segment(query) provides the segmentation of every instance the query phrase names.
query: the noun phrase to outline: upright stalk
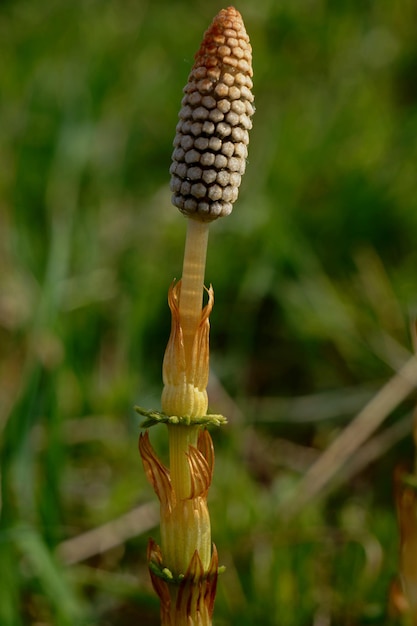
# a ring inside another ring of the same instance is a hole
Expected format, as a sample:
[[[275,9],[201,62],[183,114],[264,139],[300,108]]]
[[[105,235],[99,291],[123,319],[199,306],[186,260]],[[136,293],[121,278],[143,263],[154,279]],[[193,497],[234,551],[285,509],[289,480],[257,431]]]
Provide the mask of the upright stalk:
[[[191,363],[194,338],[201,319],[202,304],[204,287],[204,279],[209,229],[209,223],[190,219],[187,222],[187,230],[184,254],[183,266],[179,304],[179,310],[180,322],[183,334],[185,357],[187,363]]]
[[[160,501],[161,515],[161,549],[151,538],[148,548],[148,559],[152,582],[161,602],[161,626],[211,626],[218,572],[217,548],[211,543],[211,529],[207,501],[214,465],[214,451],[211,437],[205,427],[226,422],[222,416],[208,415],[207,387],[209,370],[209,317],[214,301],[213,288],[207,289],[207,304],[203,307],[204,279],[209,227],[210,222],[231,212],[246,165],[248,137],[253,111],[251,49],[241,16],[232,6],[218,14],[206,32],[184,91],[171,166],[172,203],[188,218],[187,232],[181,281],[172,284],[167,297],[172,316],[171,331],[163,362],[162,412],[136,409],[147,418],[141,426],[148,427],[162,422],[167,424],[169,443],[169,469],[162,464],[152,447],[147,432],[139,438],[139,447],[146,474]]]

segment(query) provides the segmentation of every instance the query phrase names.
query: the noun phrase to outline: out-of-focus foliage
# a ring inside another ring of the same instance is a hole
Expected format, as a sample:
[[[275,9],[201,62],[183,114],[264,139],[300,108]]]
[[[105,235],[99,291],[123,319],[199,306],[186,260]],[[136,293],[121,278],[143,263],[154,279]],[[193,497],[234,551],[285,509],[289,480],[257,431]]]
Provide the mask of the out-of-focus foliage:
[[[212,318],[212,409],[229,415],[230,425],[215,433],[216,467],[210,498],[214,539],[227,570],[220,579],[215,624],[290,626],[388,624],[388,589],[397,569],[398,537],[390,484],[395,463],[412,457],[412,444],[404,424],[413,401],[400,406],[388,423],[402,434],[352,473],[287,524],[282,513],[308,466],[402,362],[410,349],[409,323],[416,311],[417,223],[417,51],[415,2],[385,0],[243,0],[238,4],[253,44],[256,106],[247,171],[233,215],[211,226],[207,274],[217,296]],[[182,90],[203,33],[221,4],[199,1],[5,0],[0,7],[0,412],[1,444],[0,617],[1,626],[158,624],[158,606],[146,571],[147,532],[134,533],[119,546],[69,566],[60,562],[60,542],[106,523],[155,498],[144,477],[137,449],[138,423],[133,404],[159,408],[162,358],[170,326],[165,294],[172,279],[180,276],[186,220],[170,205],[168,168]],[[165,451],[164,428],[151,433],[156,446]]]

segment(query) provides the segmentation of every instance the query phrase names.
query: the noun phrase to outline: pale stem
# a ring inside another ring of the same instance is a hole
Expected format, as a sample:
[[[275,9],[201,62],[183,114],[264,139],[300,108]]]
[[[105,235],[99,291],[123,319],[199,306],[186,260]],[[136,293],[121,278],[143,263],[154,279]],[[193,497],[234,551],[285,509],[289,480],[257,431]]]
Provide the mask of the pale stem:
[[[188,460],[191,446],[197,447],[198,437],[200,426],[190,425],[168,425],[170,461],[170,474],[173,491],[171,502],[172,508],[167,516],[161,520],[161,543],[166,565],[177,576],[186,572],[191,562],[193,555],[197,550],[203,568],[207,571],[210,566],[211,556],[211,535],[210,520],[205,495],[195,495],[195,483],[199,481],[198,471],[191,477],[192,470]]]
[[[189,498],[191,487],[190,470],[187,458],[189,450],[189,446],[197,446],[199,426],[194,426],[188,425],[186,426],[174,425],[168,426],[169,440],[170,471],[172,487],[178,499]],[[178,532],[182,532],[181,528]]]
[[[186,363],[190,363],[191,359],[193,343],[196,331],[200,322],[203,301],[204,279],[209,228],[209,222],[202,222],[192,219],[188,219],[184,256],[179,308],[180,322],[183,332],[185,355]]]

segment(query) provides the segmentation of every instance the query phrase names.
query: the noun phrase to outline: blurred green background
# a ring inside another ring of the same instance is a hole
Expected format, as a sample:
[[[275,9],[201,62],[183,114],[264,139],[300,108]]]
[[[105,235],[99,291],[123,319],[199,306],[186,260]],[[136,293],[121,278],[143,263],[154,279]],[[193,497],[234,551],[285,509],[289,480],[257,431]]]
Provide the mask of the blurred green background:
[[[413,351],[409,323],[416,314],[417,220],[417,71],[416,6],[412,0],[243,0],[238,3],[253,45],[256,112],[245,179],[233,215],[211,226],[206,281],[214,284],[216,301],[211,318],[211,409],[229,417],[229,425],[214,433],[217,466],[209,498],[214,539],[226,571],[220,578],[215,613],[215,625],[330,626],[389,623],[388,590],[397,569],[398,536],[392,492],[392,474],[397,462],[412,461],[411,416],[413,397],[399,406],[374,437],[372,450],[366,448],[287,524],[281,514],[309,466]],[[165,295],[172,278],[180,278],[186,221],[170,203],[168,170],[182,90],[205,29],[223,5],[212,1],[160,0],[2,0],[0,7],[0,412],[1,443],[0,626],[55,625],[122,626],[159,624],[159,608],[146,571],[147,536],[158,538],[156,499],[145,479],[137,448],[140,420],[132,406],[160,407],[162,359],[171,323]],[[161,426],[152,432],[153,445],[166,454],[165,430]],[[137,513],[130,527],[126,520],[131,510]],[[109,532],[114,545],[102,544]]]

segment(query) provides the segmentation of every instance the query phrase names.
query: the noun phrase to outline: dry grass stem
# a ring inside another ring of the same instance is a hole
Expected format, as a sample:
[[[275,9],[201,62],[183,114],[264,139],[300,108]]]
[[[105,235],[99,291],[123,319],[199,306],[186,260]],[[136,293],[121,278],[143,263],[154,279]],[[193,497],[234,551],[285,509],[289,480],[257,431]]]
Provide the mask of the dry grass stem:
[[[381,388],[364,408],[322,454],[309,470],[297,488],[297,495],[285,506],[284,517],[289,518],[298,513],[301,508],[324,489],[333,477],[350,457],[383,422],[390,414],[417,386],[417,358],[413,355],[398,372]]]
[[[126,541],[143,533],[148,531],[157,525],[159,520],[159,513],[157,503],[146,503],[140,505],[131,511],[101,526],[85,532],[70,539],[65,540],[58,545],[56,550],[58,558],[66,565],[71,565],[82,562],[91,557],[105,552],[122,544]]]

